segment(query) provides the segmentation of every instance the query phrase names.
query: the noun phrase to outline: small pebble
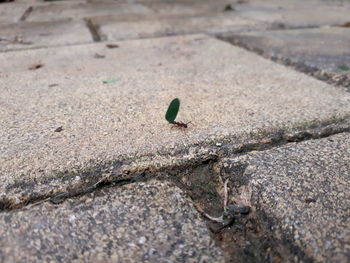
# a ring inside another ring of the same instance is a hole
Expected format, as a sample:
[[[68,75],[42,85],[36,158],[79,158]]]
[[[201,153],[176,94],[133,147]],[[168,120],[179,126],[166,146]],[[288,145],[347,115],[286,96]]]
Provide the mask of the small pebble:
[[[250,211],[250,206],[246,206],[242,204],[234,204],[236,205],[231,205],[228,207],[228,211],[235,213],[244,214],[248,214]]]
[[[139,244],[143,244],[147,241],[146,237],[140,237],[138,241]]]

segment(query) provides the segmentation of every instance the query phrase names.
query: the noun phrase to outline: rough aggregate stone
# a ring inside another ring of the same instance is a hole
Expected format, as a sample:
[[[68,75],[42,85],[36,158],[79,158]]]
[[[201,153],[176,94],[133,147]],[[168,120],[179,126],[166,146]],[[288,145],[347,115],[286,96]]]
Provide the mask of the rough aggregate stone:
[[[77,3],[61,4],[54,4],[42,5],[34,6],[33,10],[26,20],[27,21],[53,21],[63,19],[80,19],[91,16],[112,15],[121,15],[144,14],[152,12],[150,9],[141,4],[121,3],[116,2],[98,3],[91,4],[87,3]]]
[[[0,29],[2,41],[0,41],[0,51],[4,51],[20,49],[27,49],[54,46],[78,44],[93,42],[91,34],[83,21],[73,21],[68,19],[66,20],[59,20],[51,22],[26,22],[2,25],[0,25]]]
[[[65,191],[67,187],[81,186],[81,182],[60,179],[71,173],[85,171],[109,161],[123,160],[127,155],[128,160],[160,151],[167,153],[195,144],[199,145],[217,138],[248,138],[255,132],[291,128],[297,125],[307,125],[315,120],[319,121],[345,117],[350,113],[350,95],[344,91],[333,87],[224,42],[201,35],[191,36],[117,42],[119,48],[109,49],[105,43],[4,53],[0,54],[0,60],[8,63],[1,65],[0,132],[0,174],[2,198],[8,197],[16,203],[25,196],[44,193],[48,191]],[[171,128],[163,117],[170,101],[176,97],[181,99],[181,108],[177,120],[186,122],[191,121],[195,124],[185,132]],[[171,162],[168,157],[164,159],[152,156],[152,162]],[[95,53],[105,55],[105,59],[95,59]],[[114,83],[106,84],[102,81],[116,79]],[[54,131],[62,125],[62,132]],[[38,63],[43,66],[36,69]]]
[[[30,5],[31,4],[25,3],[20,3],[18,4],[14,2],[9,2],[7,3],[2,3],[0,6],[0,24],[9,24],[17,22],[19,22],[21,17],[25,11]],[[1,33],[0,31],[0,35],[1,37]]]
[[[300,29],[296,30],[280,30],[260,32],[256,32],[238,33],[231,36],[224,37],[230,41],[261,53],[266,57],[280,60],[283,62],[294,65],[298,68],[314,75],[319,78],[324,78],[325,73],[329,75],[331,81],[346,86],[350,86],[350,47],[349,49],[350,38],[349,29],[344,27],[329,27],[325,28]]]
[[[186,163],[207,151],[209,142],[220,140],[216,145],[220,146],[271,131],[307,127],[314,123],[335,122],[349,116],[350,98],[343,88],[336,88],[260,57],[242,49],[204,35],[182,36],[159,39],[112,42],[113,50],[104,43],[69,46],[65,45],[93,42],[82,18],[88,18],[110,41],[202,32],[212,34],[252,30],[318,27],[322,28],[248,33],[240,34],[254,45],[259,38],[259,47],[272,46],[272,50],[327,72],[349,74],[338,70],[341,63],[346,65],[348,36],[346,28],[334,28],[349,21],[350,4],[345,1],[250,0],[232,4],[230,12],[223,12],[224,1],[155,1],[151,0],[129,1],[98,1],[94,0],[60,1],[18,0],[0,5],[0,51],[8,51],[0,55],[0,209],[5,210],[8,204],[23,204],[56,192],[78,189],[107,175],[90,172],[107,162],[112,162],[110,169],[122,162],[144,161],[146,165],[173,164],[178,150],[188,149],[188,155],[180,157]],[[46,202],[0,213],[0,262],[141,262],[224,262],[223,254],[210,240],[208,231],[198,214],[179,189],[169,183],[150,182],[105,189],[55,205]],[[277,240],[281,237],[299,253],[318,262],[347,262],[349,258],[349,166],[350,146],[349,135],[345,133],[319,140],[290,145],[262,152],[252,152],[247,155],[224,161],[242,168],[244,179],[234,174],[237,184],[247,183],[254,197],[242,207],[248,214],[257,212],[265,215]],[[181,98],[181,109],[177,120],[194,123],[187,131],[171,129],[164,119],[165,108],[174,97]],[[9,50],[60,46],[65,46],[14,52]],[[292,50],[284,43],[285,38],[292,43]],[[229,206],[234,210],[241,207]]]
[[[257,0],[250,1],[243,1],[243,3],[234,5],[237,15],[257,21],[268,23],[270,23],[273,28],[302,28],[309,27],[332,26],[336,26],[341,25],[349,21],[348,15],[350,10],[350,5],[348,1],[328,1],[312,0],[304,1],[282,0],[284,1],[274,0],[265,1]]]
[[[224,262],[223,252],[215,246],[203,221],[192,205],[189,204],[181,190],[169,183],[151,181],[146,183],[136,183],[119,187],[100,190],[85,196],[68,200],[59,206],[45,203],[27,209],[17,210],[0,214],[0,262],[145,262]]]
[[[300,256],[301,252],[305,254],[304,259],[308,258],[318,262],[348,262],[350,250],[349,242],[350,238],[349,226],[350,222],[349,212],[350,202],[350,133],[343,133],[319,140],[312,140],[295,144],[291,144],[281,147],[261,152],[250,153],[244,156],[224,161],[223,165],[228,172],[235,165],[247,165],[242,176],[247,180],[247,192],[251,193],[250,204],[257,213],[263,213],[269,220],[270,227],[277,240],[284,240],[292,247],[298,247],[293,253]]]
[[[149,16],[143,19],[123,20],[118,16],[111,16],[91,18],[91,20],[96,27],[100,28],[101,35],[106,39],[111,40],[137,39],[142,38],[160,37],[185,34],[204,33],[213,34],[227,31],[232,32],[246,30],[264,26],[248,20],[238,17],[234,14],[229,14],[220,13],[216,14],[208,14],[183,17],[185,16]]]

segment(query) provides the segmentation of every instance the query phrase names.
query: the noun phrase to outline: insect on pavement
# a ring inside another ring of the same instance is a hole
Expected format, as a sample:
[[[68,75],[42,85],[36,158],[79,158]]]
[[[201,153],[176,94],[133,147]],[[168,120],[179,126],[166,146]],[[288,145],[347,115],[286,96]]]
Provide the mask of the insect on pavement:
[[[166,113],[165,118],[169,123],[173,125],[172,127],[176,127],[181,129],[182,130],[186,129],[191,122],[186,123],[182,122],[175,121],[176,118],[179,110],[180,105],[180,101],[178,98],[174,98],[176,99],[173,99],[169,105],[169,106]]]

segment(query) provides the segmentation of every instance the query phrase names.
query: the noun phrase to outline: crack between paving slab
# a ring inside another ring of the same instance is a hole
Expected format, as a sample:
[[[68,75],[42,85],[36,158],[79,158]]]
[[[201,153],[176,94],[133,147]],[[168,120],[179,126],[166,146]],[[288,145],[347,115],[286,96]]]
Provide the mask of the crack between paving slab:
[[[71,47],[85,45],[92,45],[96,44],[95,40],[94,42],[81,42],[65,44],[57,44],[45,46],[46,45],[30,47],[29,46],[28,44],[26,47],[20,48],[11,48],[4,50],[0,50],[0,53],[7,53],[21,51],[34,50],[43,49],[54,48],[67,47]],[[110,40],[108,40],[106,36],[104,34],[100,33],[99,32],[99,36],[101,36],[101,40],[96,42],[106,43],[115,42],[121,43],[129,41],[135,41],[143,39],[152,39],[156,38],[158,39],[179,36],[177,35],[171,35],[173,36],[168,35],[155,37],[143,37],[135,38],[119,39],[114,41]],[[193,34],[194,33],[191,33],[187,34],[183,34],[180,36],[193,35],[198,35],[197,33]],[[196,39],[194,40],[199,40],[200,38]]]
[[[148,178],[159,172],[167,172],[175,170],[183,170],[191,166],[195,166],[206,161],[210,161],[230,156],[237,156],[246,154],[253,151],[264,151],[276,147],[280,147],[289,143],[296,143],[314,139],[318,139],[345,132],[350,132],[350,115],[340,119],[331,119],[327,121],[303,124],[293,130],[286,128],[273,131],[258,131],[254,134],[250,134],[247,140],[239,141],[239,138],[225,138],[208,141],[198,144],[190,145],[184,149],[180,147],[176,150],[172,152],[166,151],[162,151],[144,156],[135,157],[135,159],[122,159],[118,161],[110,161],[103,164],[97,165],[73,172],[66,171],[54,174],[50,178],[46,177],[39,182],[35,181],[27,182],[21,181],[8,186],[6,189],[7,194],[0,199],[0,211],[7,211],[22,208],[48,198],[53,202],[60,202],[56,200],[63,200],[90,192],[98,188],[111,185],[117,185],[136,182]],[[34,194],[30,191],[36,188],[38,184],[49,187],[44,194],[42,190]],[[22,196],[18,199],[10,199],[11,193],[15,190],[19,192],[23,191]],[[160,164],[149,162],[157,157],[164,158]],[[76,177],[86,180],[77,184],[73,184]],[[55,186],[58,180],[61,188]],[[195,153],[189,153],[194,149]],[[191,158],[187,157],[192,154]],[[219,146],[216,144],[220,142]]]
[[[100,42],[106,39],[101,39],[103,38],[101,33],[100,30],[99,26],[93,23],[93,21],[89,18],[84,18],[85,23],[91,34],[93,41],[98,42]]]
[[[95,167],[85,173],[83,177],[89,177],[90,182],[83,187],[75,187],[68,191],[45,194],[32,195],[17,207],[6,207],[5,203],[0,203],[0,210],[29,209],[46,201],[58,205],[67,199],[80,196],[108,187],[115,187],[138,182],[145,182],[151,179],[171,181],[181,189],[189,198],[196,209],[206,222],[213,238],[229,257],[229,261],[242,262],[274,262],[278,260],[294,259],[295,255],[305,262],[312,262],[299,247],[294,244],[287,233],[281,233],[282,238],[278,238],[275,232],[271,230],[271,226],[277,225],[264,212],[259,210],[259,202],[252,203],[254,209],[246,215],[235,211],[224,216],[225,205],[221,201],[226,199],[218,192],[218,188],[226,182],[228,178],[221,169],[220,161],[227,156],[234,157],[256,151],[262,151],[292,143],[302,142],[313,139],[318,139],[345,132],[350,132],[350,118],[339,120],[330,120],[326,122],[310,125],[306,128],[293,131],[284,131],[280,130],[269,134],[263,134],[260,139],[236,146],[230,143],[219,148],[214,146],[206,145],[208,152],[198,155],[190,161],[182,159],[177,163],[157,168],[151,167],[137,167],[133,169],[120,169],[124,163],[123,161],[110,163],[104,167]],[[230,195],[229,200],[230,205],[237,197],[234,189],[247,183],[244,176],[246,164],[238,164],[231,170],[229,183]],[[68,182],[80,173],[68,173],[64,179]],[[188,149],[181,149],[172,156],[188,154]],[[224,222],[213,222],[208,216],[215,218],[222,218]],[[234,203],[241,204],[237,199]],[[217,217],[221,213],[222,217]]]
[[[94,42],[79,42],[75,43],[63,44],[58,44],[46,46],[45,45],[39,46],[29,47],[29,45],[26,45],[26,47],[20,48],[11,48],[4,50],[0,50],[0,54],[2,53],[6,53],[22,51],[35,50],[46,49],[51,48],[70,47],[85,45],[90,45],[97,44]]]
[[[29,6],[24,12],[22,16],[20,17],[19,21],[25,21],[32,12],[33,11],[33,7],[31,6]]]
[[[296,245],[293,241],[292,235],[290,233],[282,232],[282,230],[278,230],[280,231],[278,235],[280,238],[279,242],[278,240],[279,246],[283,246],[284,250],[286,247],[289,251],[292,260],[296,261],[294,256],[297,256],[300,261],[306,263],[311,263],[315,261],[315,260],[306,254],[301,248]],[[267,215],[266,212],[260,209],[259,211],[256,211],[256,216],[258,219],[260,223],[264,227],[266,232],[270,234],[274,240],[277,238],[273,238],[273,237],[277,235],[276,233],[272,233],[274,232],[270,229],[273,229],[280,224],[273,218],[272,217]],[[259,208],[258,205],[257,208]]]
[[[290,30],[307,29],[311,29],[320,28],[320,26],[314,25],[307,25],[301,26],[303,25],[295,26],[286,24],[282,22],[274,22],[271,24],[267,23],[267,29],[265,30],[271,31],[286,30]],[[256,22],[260,22],[258,21],[256,20]]]
[[[253,52],[265,58],[273,61],[279,64],[291,67],[299,72],[306,74],[332,85],[341,86],[346,88],[349,93],[350,91],[350,77],[345,74],[339,74],[334,72],[330,72],[314,67],[308,65],[299,61],[295,61],[282,55],[268,54],[262,49],[250,46],[250,45],[243,42],[237,37],[231,35],[226,37],[224,34],[218,34],[215,36],[219,39],[231,44],[245,49]]]
[[[268,215],[260,204],[260,199],[262,195],[262,189],[253,190],[249,185],[251,178],[246,175],[246,169],[249,164],[244,162],[236,162],[228,163],[219,161],[217,164],[218,168],[218,173],[222,180],[229,180],[230,196],[230,204],[239,204],[250,207],[249,212],[242,215],[235,213],[233,223],[230,225],[222,227],[218,224],[211,222],[209,226],[213,233],[217,243],[229,256],[231,262],[314,262],[300,247],[294,244],[291,234],[287,231],[283,231],[279,227],[279,221]]]

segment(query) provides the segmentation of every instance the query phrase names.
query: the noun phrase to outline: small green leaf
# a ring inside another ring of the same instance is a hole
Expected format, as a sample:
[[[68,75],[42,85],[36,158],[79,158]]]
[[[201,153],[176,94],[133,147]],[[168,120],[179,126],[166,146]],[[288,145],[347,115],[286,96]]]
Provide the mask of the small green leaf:
[[[345,65],[341,65],[337,67],[339,68],[338,69],[345,71],[349,70],[349,67]]]
[[[120,80],[119,79],[119,78],[112,78],[114,79],[104,80],[103,83],[106,84],[114,83]]]
[[[177,98],[176,98],[171,101],[171,102],[166,113],[165,118],[169,123],[171,123],[175,120],[179,110],[180,104],[180,100]]]

